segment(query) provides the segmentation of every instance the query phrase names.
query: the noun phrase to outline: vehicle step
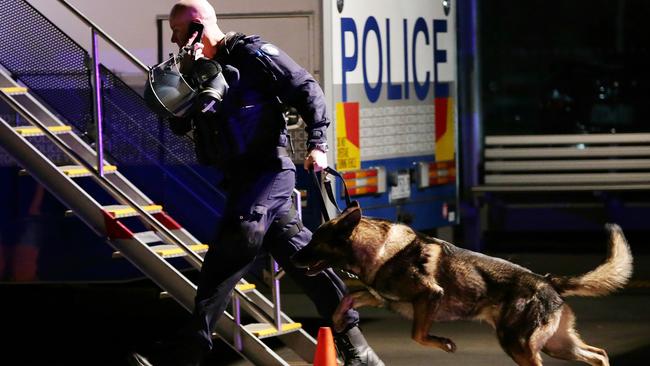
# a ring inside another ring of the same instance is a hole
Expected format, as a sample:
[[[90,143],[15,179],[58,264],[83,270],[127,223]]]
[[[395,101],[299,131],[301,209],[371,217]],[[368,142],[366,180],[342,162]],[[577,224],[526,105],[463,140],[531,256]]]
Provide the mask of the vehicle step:
[[[175,245],[170,245],[166,244],[164,245],[160,245],[149,247],[160,256],[164,258],[170,258],[181,257],[187,255],[185,251],[179,247]],[[204,253],[208,250],[208,246],[204,244],[195,244],[188,247],[193,251],[197,253]],[[122,253],[118,251],[115,251],[112,256],[114,258],[119,258],[123,257]]]
[[[146,244],[149,244],[164,241],[153,231],[146,231],[142,232],[136,233],[133,235],[140,241]]]
[[[136,210],[127,205],[110,205],[102,207],[104,210],[114,215],[115,218],[123,218],[137,216],[140,214]],[[153,214],[161,212],[163,208],[159,205],[153,205],[149,205],[141,206],[147,213]],[[74,216],[74,212],[68,209],[65,213],[66,217]]]
[[[243,327],[246,329],[257,337],[261,339],[276,336],[293,332],[301,329],[303,324],[296,322],[292,323],[286,323],[281,326],[281,331],[277,330],[274,325],[269,324],[265,323],[254,323],[248,324]]]
[[[65,166],[60,166],[59,169],[67,176],[71,178],[75,178],[92,176],[92,174],[89,170],[82,166],[76,165],[67,165]],[[117,171],[117,167],[113,165],[104,165],[104,173],[113,173]]]
[[[75,178],[91,176],[93,175],[84,167],[79,165],[66,165],[64,166],[58,166],[59,170],[67,176],[71,178]],[[112,165],[104,165],[104,173],[113,173],[117,171],[117,167]],[[24,176],[30,175],[24,168],[19,171],[19,175]]]
[[[108,212],[114,215],[115,218],[123,218],[137,216],[139,215],[138,211],[131,207],[127,205],[111,205],[103,207]],[[161,212],[163,208],[162,206],[154,204],[150,205],[141,206],[143,210],[148,213],[153,214]]]
[[[255,284],[249,283],[245,284],[240,284],[235,287],[243,293],[247,293],[255,290],[256,288]],[[171,297],[168,292],[164,291],[160,293],[160,297],[161,299],[165,298],[169,298]]]
[[[175,245],[169,245],[165,244],[165,245],[152,246],[151,249],[164,258],[169,258],[180,257],[188,254],[181,248]],[[193,251],[200,254],[208,251],[208,245],[202,244],[195,244],[193,245],[189,245],[189,248]]]
[[[18,127],[14,127],[14,131],[15,131],[20,135],[24,137],[31,137],[44,136],[45,134],[40,128],[33,126],[20,126]],[[72,131],[71,126],[58,125],[60,126],[48,126],[49,131],[55,134],[68,133]]]
[[[7,94],[12,95],[18,95],[25,94],[28,92],[28,88],[24,87],[17,86],[13,87],[6,87],[0,88],[0,90],[1,90]]]

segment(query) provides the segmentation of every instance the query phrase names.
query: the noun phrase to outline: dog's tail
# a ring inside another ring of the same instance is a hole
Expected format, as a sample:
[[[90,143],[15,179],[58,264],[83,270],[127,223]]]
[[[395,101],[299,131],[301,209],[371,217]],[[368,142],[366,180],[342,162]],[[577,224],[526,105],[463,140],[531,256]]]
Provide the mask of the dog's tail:
[[[633,259],[630,248],[620,227],[615,224],[607,224],[606,228],[609,232],[610,237],[608,245],[608,255],[606,261],[593,270],[583,275],[574,277],[549,275],[548,279],[556,290],[563,296],[586,296],[593,297],[606,295],[614,291],[623,287],[628,281],[632,274],[632,267]]]

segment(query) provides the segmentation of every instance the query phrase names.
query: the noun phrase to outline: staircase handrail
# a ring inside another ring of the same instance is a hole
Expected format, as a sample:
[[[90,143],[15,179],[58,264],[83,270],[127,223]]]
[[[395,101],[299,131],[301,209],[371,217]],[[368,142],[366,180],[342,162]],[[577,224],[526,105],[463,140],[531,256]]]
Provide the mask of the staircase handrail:
[[[121,53],[137,66],[143,71],[148,74],[150,68],[142,62],[124,47],[115,40],[97,25],[66,0],[59,0],[59,2],[80,19],[84,23],[88,26],[95,30],[102,38],[114,47]]]

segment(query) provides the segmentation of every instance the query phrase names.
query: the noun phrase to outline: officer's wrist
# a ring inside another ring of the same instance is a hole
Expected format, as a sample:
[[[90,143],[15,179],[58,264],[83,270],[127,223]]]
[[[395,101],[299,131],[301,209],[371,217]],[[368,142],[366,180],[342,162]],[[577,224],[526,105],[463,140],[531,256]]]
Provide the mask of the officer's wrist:
[[[329,148],[327,143],[319,143],[317,144],[312,144],[308,147],[308,151],[310,152],[313,150],[318,150],[325,153],[329,151]]]

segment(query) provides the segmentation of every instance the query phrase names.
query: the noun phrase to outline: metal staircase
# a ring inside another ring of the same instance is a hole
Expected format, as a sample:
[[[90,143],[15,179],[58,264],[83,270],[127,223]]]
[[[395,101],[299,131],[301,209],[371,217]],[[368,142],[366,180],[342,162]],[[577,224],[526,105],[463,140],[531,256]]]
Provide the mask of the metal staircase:
[[[181,257],[199,270],[203,260],[201,254],[207,250],[207,245],[203,244],[171,217],[165,210],[150,199],[121,173],[118,164],[109,163],[103,156],[101,118],[94,150],[79,134],[79,130],[67,125],[24,85],[15,80],[5,68],[0,67],[0,99],[20,116],[21,126],[0,117],[0,145],[31,175],[44,186],[98,235],[106,240],[115,250],[113,257],[127,259],[160,287],[166,296],[170,296],[191,312],[197,287],[169,259]],[[300,323],[293,322],[280,308],[278,280],[282,273],[276,268],[272,268],[274,301],[265,298],[252,284],[242,280],[233,293],[232,314],[226,312],[220,317],[215,334],[252,363],[259,365],[290,365],[261,340],[268,337],[277,337],[304,361],[312,362],[316,341],[301,328]],[[46,137],[70,160],[64,164],[56,164],[30,140],[35,137]],[[80,180],[89,178],[115,202],[107,205],[99,202]],[[61,2],[91,27],[94,39],[98,36],[109,38],[95,25],[68,4]],[[244,325],[240,322],[240,309],[249,314],[257,323]],[[94,94],[98,102],[94,109],[101,109],[101,97]],[[99,65],[95,57],[95,76],[99,75]],[[122,48],[111,39],[115,47]],[[93,86],[99,85],[98,77]]]

